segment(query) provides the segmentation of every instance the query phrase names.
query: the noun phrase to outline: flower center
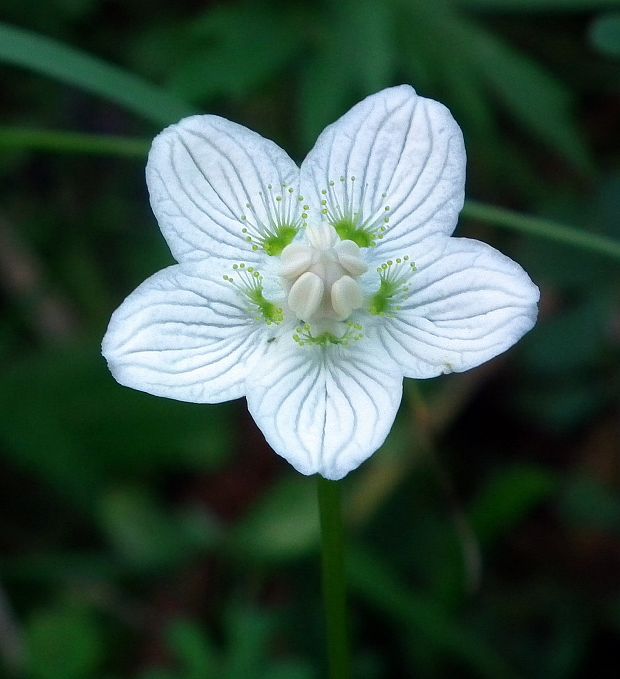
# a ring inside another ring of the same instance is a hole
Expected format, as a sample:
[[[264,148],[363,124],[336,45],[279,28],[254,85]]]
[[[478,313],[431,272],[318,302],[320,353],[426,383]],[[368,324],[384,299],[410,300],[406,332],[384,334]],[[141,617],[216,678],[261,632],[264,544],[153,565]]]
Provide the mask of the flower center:
[[[351,240],[342,240],[333,226],[325,222],[316,225],[308,226],[305,233],[308,243],[293,243],[284,248],[281,255],[281,267],[280,274],[288,291],[288,306],[300,321],[314,324],[337,323],[347,320],[354,310],[362,307],[363,297],[357,278],[367,270],[359,246]]]

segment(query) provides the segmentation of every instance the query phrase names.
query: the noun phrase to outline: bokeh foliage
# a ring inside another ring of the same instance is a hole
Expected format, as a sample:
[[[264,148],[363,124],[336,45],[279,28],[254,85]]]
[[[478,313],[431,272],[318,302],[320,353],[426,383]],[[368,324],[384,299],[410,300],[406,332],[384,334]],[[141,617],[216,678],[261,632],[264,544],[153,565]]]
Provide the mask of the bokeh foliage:
[[[464,128],[469,159],[468,196],[620,241],[620,3],[613,0],[349,0],[188,3],[58,0],[36,4],[3,0],[0,10],[0,103],[0,284],[3,313],[0,319],[0,469],[0,675],[15,679],[316,679],[324,675],[316,505],[312,480],[298,476],[270,452],[240,402],[209,407],[171,402],[123,389],[114,382],[99,354],[99,343],[113,308],[146,276],[172,261],[148,208],[142,170],[150,136],[192,110],[219,113],[258,130],[301,160],[320,130],[364,95],[403,81],[448,105]],[[396,425],[385,447],[346,481],[352,621],[356,677],[615,677],[620,626],[620,291],[619,260],[522,233],[499,231],[470,213],[458,233],[490,241],[519,260],[542,288],[541,322],[516,350],[478,370],[408,387]]]

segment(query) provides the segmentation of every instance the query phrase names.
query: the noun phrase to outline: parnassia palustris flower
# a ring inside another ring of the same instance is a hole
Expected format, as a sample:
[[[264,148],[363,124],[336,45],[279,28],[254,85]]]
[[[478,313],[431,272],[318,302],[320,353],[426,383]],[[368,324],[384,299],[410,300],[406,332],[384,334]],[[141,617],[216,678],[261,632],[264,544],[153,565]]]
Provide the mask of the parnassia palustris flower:
[[[122,384],[159,396],[199,403],[215,403],[246,396],[249,410],[271,447],[303,474],[318,473],[329,479],[340,479],[380,448],[391,427],[401,399],[403,377],[424,378],[472,368],[508,349],[535,324],[539,291],[519,265],[481,241],[451,237],[463,204],[466,159],[462,134],[446,106],[417,95],[410,86],[398,86],[367,97],[325,130],[299,168],[278,145],[239,125],[214,115],[195,115],[167,128],[153,141],[146,172],[153,211],[177,264],[158,272],[137,288],[112,316],[102,349],[114,377]]]

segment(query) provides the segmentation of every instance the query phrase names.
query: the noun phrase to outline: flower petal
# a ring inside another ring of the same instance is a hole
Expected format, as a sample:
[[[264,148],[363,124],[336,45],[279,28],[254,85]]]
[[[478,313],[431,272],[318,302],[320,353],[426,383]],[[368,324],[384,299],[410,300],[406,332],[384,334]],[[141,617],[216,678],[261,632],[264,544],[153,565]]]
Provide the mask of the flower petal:
[[[418,96],[410,86],[404,85],[384,90],[363,100],[323,132],[301,167],[301,189],[313,208],[311,215],[327,207],[333,212],[337,203],[341,211],[361,213],[361,222],[378,231],[385,224],[387,229],[375,248],[385,257],[395,256],[431,235],[451,234],[456,226],[458,214],[463,206],[466,156],[461,130],[446,107],[435,101]],[[321,205],[321,200],[327,200],[327,206]]]
[[[519,265],[493,248],[479,241],[462,238],[440,238],[424,245],[425,250],[415,256],[416,270],[410,278],[408,296],[394,317],[379,318],[374,330],[385,349],[402,368],[406,377],[426,378],[449,372],[462,372],[478,365],[505,351],[533,327],[537,316],[538,289]]]
[[[240,294],[220,277],[213,274],[213,264],[187,264],[171,266],[150,277],[131,294],[114,313],[103,341],[102,351],[115,378],[121,384],[156,395],[197,403],[216,403],[240,397],[245,393],[245,380],[248,370],[264,351],[267,340],[267,331],[252,319]]]
[[[148,159],[146,174],[152,208],[174,257],[180,262],[203,259],[208,255],[255,262],[265,255],[262,249],[254,250],[248,236],[257,240],[257,231],[272,224],[277,215],[287,215],[293,221],[300,215],[301,207],[298,197],[298,168],[285,152],[274,143],[240,125],[214,115],[199,115],[186,118],[167,128],[155,138]],[[292,189],[284,191],[283,185]]]
[[[249,410],[271,447],[304,475],[318,473],[329,479],[339,479],[355,468],[381,446],[391,427],[402,396],[402,375],[399,369],[380,348],[366,339],[345,347],[299,346],[283,336],[272,344],[268,352],[248,377],[247,396]]]

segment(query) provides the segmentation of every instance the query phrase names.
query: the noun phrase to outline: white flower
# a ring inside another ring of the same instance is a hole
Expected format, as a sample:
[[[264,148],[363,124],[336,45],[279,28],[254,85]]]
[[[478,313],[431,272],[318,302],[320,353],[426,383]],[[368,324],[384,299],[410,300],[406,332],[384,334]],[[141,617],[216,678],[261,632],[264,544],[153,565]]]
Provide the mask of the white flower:
[[[318,473],[329,479],[340,479],[370,456],[386,440],[401,399],[403,377],[424,378],[472,368],[509,348],[535,324],[539,291],[519,265],[489,246],[475,240],[451,237],[464,198],[465,152],[461,130],[442,104],[418,96],[410,86],[399,86],[369,96],[323,132],[300,168],[276,144],[243,127],[214,115],[192,116],[166,129],[153,141],[146,172],[152,208],[177,264],[155,274],[136,289],[113,315],[102,348],[112,373],[120,383],[156,395],[197,403],[215,403],[246,396],[251,414],[273,449],[304,474]]]

